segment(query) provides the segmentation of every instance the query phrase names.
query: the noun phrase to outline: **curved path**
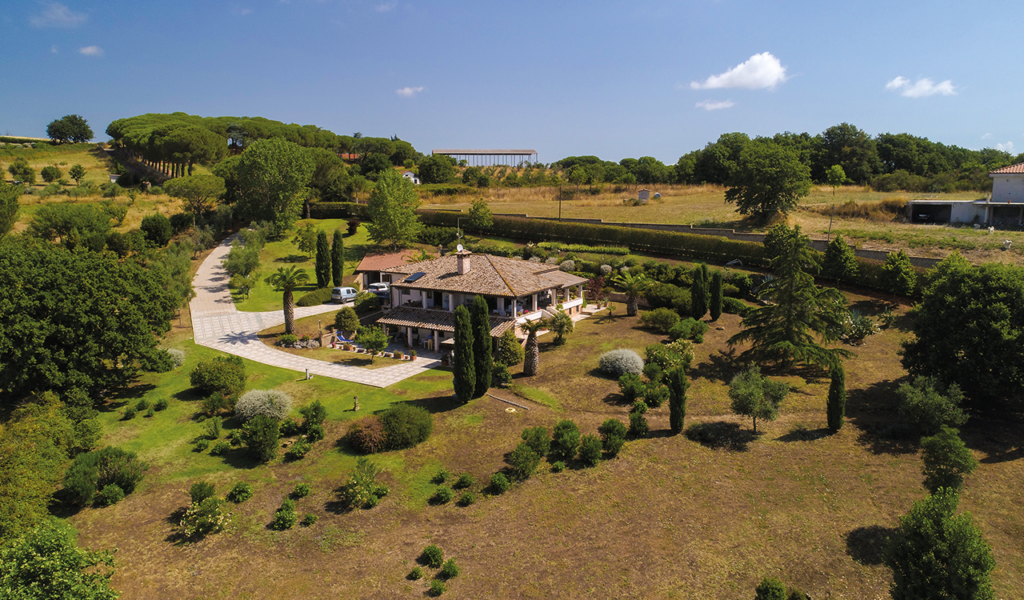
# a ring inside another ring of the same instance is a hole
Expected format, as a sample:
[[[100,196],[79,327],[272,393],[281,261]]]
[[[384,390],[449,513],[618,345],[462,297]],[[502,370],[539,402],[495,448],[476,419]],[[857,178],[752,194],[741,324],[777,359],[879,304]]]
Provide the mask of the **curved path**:
[[[268,365],[301,372],[308,370],[311,374],[378,387],[385,387],[416,375],[439,364],[438,360],[422,358],[395,366],[373,369],[331,363],[290,354],[267,346],[257,337],[258,331],[284,323],[283,311],[243,312],[237,310],[228,290],[228,275],[221,265],[221,261],[225,258],[235,237],[231,236],[214,249],[199,267],[193,282],[196,296],[190,303],[194,340],[197,344]],[[311,307],[295,307],[295,317],[300,318],[337,310],[339,305],[329,304]]]

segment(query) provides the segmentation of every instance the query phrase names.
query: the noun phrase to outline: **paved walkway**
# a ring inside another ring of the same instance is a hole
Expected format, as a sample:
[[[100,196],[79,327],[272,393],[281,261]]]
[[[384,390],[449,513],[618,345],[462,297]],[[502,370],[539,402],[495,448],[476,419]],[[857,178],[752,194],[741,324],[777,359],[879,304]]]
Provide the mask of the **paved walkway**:
[[[211,252],[200,266],[193,282],[196,296],[190,303],[194,340],[197,344],[261,363],[304,373],[307,369],[311,374],[378,387],[385,387],[414,376],[440,364],[438,360],[423,358],[389,367],[370,369],[321,361],[290,354],[268,346],[257,338],[258,331],[284,323],[283,310],[263,312],[241,312],[236,309],[228,288],[228,275],[220,264],[229,251],[235,236],[231,236]],[[300,318],[338,310],[339,304],[328,304],[312,307],[295,307],[295,318]]]

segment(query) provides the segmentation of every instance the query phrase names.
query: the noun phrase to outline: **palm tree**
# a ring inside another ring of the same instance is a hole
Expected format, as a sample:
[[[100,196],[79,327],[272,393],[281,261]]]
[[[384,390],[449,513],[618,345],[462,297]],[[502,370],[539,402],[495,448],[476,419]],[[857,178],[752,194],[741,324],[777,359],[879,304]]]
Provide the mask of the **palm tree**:
[[[613,283],[622,288],[627,297],[627,316],[634,316],[638,313],[637,298],[645,293],[651,282],[642,274],[636,276],[628,272],[618,274],[611,279]]]
[[[287,268],[279,267],[277,272],[267,277],[265,281],[277,290],[284,290],[283,305],[285,323],[285,332],[294,336],[294,309],[293,288],[309,281],[309,275],[302,269],[292,266]]]
[[[410,255],[405,258],[405,263],[416,263],[421,262],[435,258],[435,256],[422,249],[419,249],[417,254]]]
[[[538,319],[534,321],[526,321],[520,325],[521,329],[528,333],[528,337],[526,345],[526,354],[524,366],[524,374],[527,376],[534,376],[539,374],[539,348],[537,338],[537,333],[548,325],[546,319]]]

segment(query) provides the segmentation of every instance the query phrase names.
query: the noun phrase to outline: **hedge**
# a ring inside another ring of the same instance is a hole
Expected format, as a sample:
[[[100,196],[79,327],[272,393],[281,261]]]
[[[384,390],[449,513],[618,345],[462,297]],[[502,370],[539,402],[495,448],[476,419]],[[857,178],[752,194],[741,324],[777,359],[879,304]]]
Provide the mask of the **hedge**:
[[[627,247],[631,250],[686,257],[699,260],[712,260],[724,262],[739,259],[748,265],[769,266],[762,244],[730,240],[726,238],[614,226],[563,222],[515,217],[494,216],[491,231],[500,231],[503,236],[597,246]],[[420,219],[424,224],[442,226],[454,226],[462,214],[420,210]]]
[[[351,202],[318,202],[310,205],[310,217],[313,219],[344,219],[355,218],[359,219],[366,218],[365,205]]]
[[[332,287],[324,287],[305,294],[296,302],[296,306],[303,307],[316,306],[324,304],[331,301]]]

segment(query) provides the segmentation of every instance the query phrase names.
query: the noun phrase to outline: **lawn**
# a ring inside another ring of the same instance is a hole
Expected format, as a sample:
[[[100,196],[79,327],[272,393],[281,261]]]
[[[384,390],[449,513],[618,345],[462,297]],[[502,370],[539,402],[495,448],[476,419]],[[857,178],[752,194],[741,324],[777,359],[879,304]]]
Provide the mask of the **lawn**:
[[[595,371],[599,354],[621,346],[640,350],[665,338],[637,328],[637,318],[622,316],[583,320],[560,348],[549,334],[541,337],[541,375],[527,378],[514,368],[516,391],[492,389],[493,394],[530,408],[523,410],[487,396],[461,405],[451,398],[451,374],[434,370],[382,391],[324,378],[297,382],[295,374],[247,362],[250,388],[278,387],[293,395],[297,407],[316,398],[328,406],[327,438],[302,462],[252,465],[238,453],[220,458],[190,451],[191,441],[203,431],[185,373],[213,352],[180,340],[189,362],[175,373],[146,376],[136,393],[170,399],[170,407],[152,419],[118,420],[119,399],[104,413],[107,441],[137,450],[152,466],[140,490],[113,508],[83,510],[73,518],[88,547],[119,547],[114,585],[128,597],[245,598],[411,597],[423,595],[427,583],[405,579],[424,546],[433,543],[458,560],[463,573],[451,583],[446,598],[512,597],[749,598],[761,577],[772,574],[818,598],[887,598],[891,574],[880,562],[880,547],[901,514],[925,494],[917,444],[884,436],[885,428],[896,419],[894,387],[906,374],[894,358],[910,323],[903,306],[895,326],[867,339],[846,366],[849,397],[847,426],[833,436],[824,432],[827,379],[808,373],[773,373],[793,386],[777,421],[764,424],[751,436],[749,420],[730,414],[726,383],[737,370],[723,341],[740,327],[738,317],[724,314],[695,349],[686,422],[722,422],[730,429],[730,444],[712,449],[668,432],[668,407],[649,411],[652,435],[627,443],[620,457],[592,468],[553,473],[542,463],[539,474],[501,496],[487,496],[483,487],[518,442],[522,428],[571,418],[590,434],[607,418],[626,419],[627,411],[614,381]],[[1020,512],[1024,466],[1018,446],[1023,426],[975,417],[961,432],[982,465],[967,483],[960,507],[971,512],[995,551],[997,597],[1024,597],[1024,519]],[[417,448],[374,456],[391,491],[378,508],[345,513],[333,508],[334,492],[356,459],[337,443],[355,414],[350,409],[357,394],[365,415],[401,400],[423,405],[434,414],[434,434]],[[192,545],[174,545],[172,515],[185,504],[187,485],[199,479],[214,481],[222,494],[238,479],[252,482],[257,495],[237,507],[229,530]],[[454,474],[470,473],[479,501],[468,507],[429,505],[432,477],[442,466]],[[277,533],[266,528],[276,507],[298,481],[311,482],[315,493],[297,502],[299,512],[319,515],[316,525]],[[881,309],[879,297],[849,296],[865,315]]]
[[[311,348],[290,348],[278,347],[276,343],[285,330],[284,324],[260,331],[258,336],[264,344],[287,353],[332,363],[374,369],[394,366],[404,362],[395,358],[379,357],[372,358],[365,354],[346,351],[329,347]],[[319,337],[321,332],[333,331],[334,318],[338,311],[333,311],[319,315],[297,319],[295,323],[295,336],[300,337],[307,335],[314,339]]]

